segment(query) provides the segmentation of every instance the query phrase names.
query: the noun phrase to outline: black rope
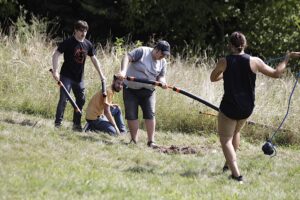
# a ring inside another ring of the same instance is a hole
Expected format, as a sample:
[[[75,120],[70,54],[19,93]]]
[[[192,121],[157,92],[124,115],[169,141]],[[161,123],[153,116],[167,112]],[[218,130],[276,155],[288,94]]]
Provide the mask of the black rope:
[[[270,65],[274,63],[279,60],[282,61],[285,57],[286,56],[281,56],[279,57],[271,58],[265,61],[265,63],[269,64]]]
[[[272,135],[270,139],[271,142],[273,138],[278,131],[281,127],[285,121],[289,113],[290,106],[291,102],[291,99],[296,87],[298,82],[298,78],[300,77],[300,71],[299,73],[296,77],[296,81],[291,92],[291,93],[289,97],[288,106],[286,113],[282,121],[277,129]]]
[[[262,149],[264,153],[264,154],[269,155],[272,157],[276,156],[277,152],[275,146],[272,142],[272,140],[278,131],[282,126],[286,119],[289,113],[290,106],[291,102],[291,99],[297,85],[299,77],[300,77],[300,71],[296,77],[296,81],[291,92],[290,97],[289,95],[288,107],[285,115],[283,119],[278,127],[274,132],[270,138],[268,139],[267,140],[263,146],[262,145]]]

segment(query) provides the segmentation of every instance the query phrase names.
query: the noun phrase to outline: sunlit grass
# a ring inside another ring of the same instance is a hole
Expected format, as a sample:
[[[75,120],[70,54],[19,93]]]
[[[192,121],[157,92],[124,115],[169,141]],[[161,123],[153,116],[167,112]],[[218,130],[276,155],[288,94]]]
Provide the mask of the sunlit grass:
[[[299,171],[300,157],[299,151],[285,148],[279,148],[277,157],[271,158],[263,154],[259,145],[254,145],[242,140],[241,147],[238,153],[240,169],[245,178],[245,183],[241,185],[228,179],[229,173],[221,173],[224,160],[217,136],[213,133],[205,136],[189,135],[178,132],[157,132],[157,143],[168,146],[174,144],[181,146],[189,145],[197,149],[198,154],[182,155],[177,154],[169,155],[160,153],[146,146],[146,133],[141,130],[141,141],[136,145],[127,145],[130,136],[116,137],[111,137],[105,134],[85,133],[75,133],[70,131],[71,123],[66,124],[66,128],[54,129],[52,125],[52,120],[13,112],[6,112],[0,111],[0,187],[1,199],[173,199],[288,199],[297,199],[300,194],[298,187],[300,183]]]

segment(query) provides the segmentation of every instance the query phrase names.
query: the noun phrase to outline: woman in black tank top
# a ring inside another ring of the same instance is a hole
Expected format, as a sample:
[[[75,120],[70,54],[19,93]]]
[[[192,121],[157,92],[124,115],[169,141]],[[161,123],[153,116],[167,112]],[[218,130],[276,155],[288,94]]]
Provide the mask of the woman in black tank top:
[[[231,178],[242,183],[243,179],[238,168],[236,156],[236,151],[239,147],[240,141],[240,132],[248,117],[253,113],[255,98],[255,89],[256,73],[260,72],[268,76],[275,78],[279,78],[284,71],[290,57],[293,58],[300,57],[300,52],[295,52],[287,53],[284,60],[277,65],[275,70],[263,62],[260,58],[251,56],[245,53],[244,50],[248,44],[244,35],[239,32],[235,32],[230,35],[229,47],[231,54],[219,60],[211,74],[210,80],[213,82],[223,79],[224,83],[224,94],[220,106],[218,118],[218,132],[226,162],[223,168],[223,171],[230,169],[232,173]]]

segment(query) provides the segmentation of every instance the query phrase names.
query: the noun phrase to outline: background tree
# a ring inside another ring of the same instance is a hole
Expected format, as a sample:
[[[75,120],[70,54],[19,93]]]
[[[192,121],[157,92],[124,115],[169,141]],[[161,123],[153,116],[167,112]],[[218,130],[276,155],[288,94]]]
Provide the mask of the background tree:
[[[19,0],[3,1],[0,1],[0,14],[2,25],[5,19],[10,18],[14,21],[19,13],[19,6],[23,6],[28,11],[28,18],[33,14],[51,19],[55,19],[60,26],[60,29],[54,37],[68,35],[72,34],[74,21],[80,19],[87,20],[91,28],[88,37],[96,42],[106,43],[108,39],[114,40],[118,38],[130,36],[131,40],[140,40],[145,43],[162,38],[166,39],[172,44],[173,52],[180,52],[188,46],[192,52],[194,47],[202,50],[212,49],[212,53],[217,55],[224,54],[226,50],[226,36],[236,30],[244,32],[248,39],[249,43],[248,53],[259,56],[263,58],[273,57],[283,53],[289,49],[299,50],[300,9],[300,2],[297,0],[250,0],[246,1],[238,0],[174,0],[170,1],[164,0],[72,0],[65,1],[55,0]]]
[[[240,25],[240,29],[245,32],[250,42],[250,47],[251,51],[264,57],[268,57],[277,55],[282,54],[287,50],[291,49],[298,50],[300,49],[299,27],[300,17],[300,5],[299,1],[291,0],[284,1],[272,0],[265,0],[263,1],[252,1],[254,2],[249,1],[245,2],[244,7],[242,11],[243,15],[239,19],[238,24]]]
[[[7,33],[8,29],[7,29],[10,24],[9,19],[15,21],[19,15],[19,5],[17,0],[0,0],[0,18],[1,22],[0,24],[1,28],[1,32]]]

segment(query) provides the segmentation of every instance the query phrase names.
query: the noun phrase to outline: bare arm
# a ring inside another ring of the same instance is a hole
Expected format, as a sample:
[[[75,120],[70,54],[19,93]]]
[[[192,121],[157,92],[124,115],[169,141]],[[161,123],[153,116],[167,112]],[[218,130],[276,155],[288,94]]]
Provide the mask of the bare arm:
[[[58,61],[61,54],[57,49],[53,54],[52,57],[52,68],[53,66],[52,72],[53,78],[58,81],[60,80],[60,77],[58,71]]]
[[[252,71],[255,73],[258,72],[260,72],[267,76],[274,78],[280,78],[285,70],[286,67],[288,63],[290,57],[290,53],[287,53],[283,61],[282,61],[277,65],[275,69],[264,63],[260,58],[256,57],[251,57],[250,63]]]
[[[288,53],[287,53],[284,60],[277,65],[275,69],[274,69],[263,62],[260,58],[254,57],[251,58],[250,63],[252,71],[256,72],[257,71],[258,71],[268,76],[275,78],[280,78],[285,70],[286,67],[290,58],[300,58],[300,52],[290,52]]]
[[[126,75],[126,74],[128,67],[129,63],[132,62],[132,58],[126,53],[121,62],[121,69],[118,75],[118,76],[125,77]]]
[[[117,132],[117,134],[120,134],[120,132],[112,115],[110,110],[110,106],[106,101],[104,104],[104,114],[110,123],[113,125]]]
[[[167,83],[166,82],[166,77],[164,76],[158,76],[157,81],[161,82],[162,84],[162,86],[160,86],[164,89],[167,89],[168,87]]]
[[[101,80],[105,80],[106,78],[103,73],[101,69],[102,68],[99,61],[98,60],[95,55],[93,56],[91,56],[91,60],[95,68],[99,75]]]
[[[211,81],[214,82],[221,80],[223,77],[223,73],[226,69],[226,60],[225,58],[221,58],[216,65],[215,69],[212,72],[210,78]]]
[[[274,69],[265,63],[260,58],[256,57],[252,57],[250,61],[251,70],[255,73],[260,72],[267,76],[269,76],[273,78],[280,78],[284,71],[288,62],[289,57],[286,56],[284,60],[277,65],[275,69]]]

